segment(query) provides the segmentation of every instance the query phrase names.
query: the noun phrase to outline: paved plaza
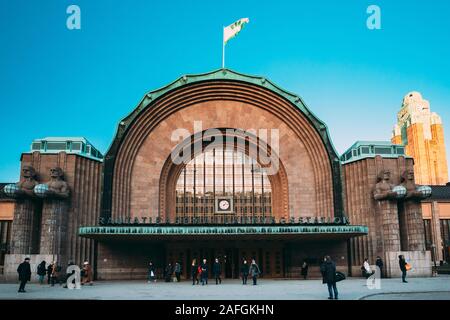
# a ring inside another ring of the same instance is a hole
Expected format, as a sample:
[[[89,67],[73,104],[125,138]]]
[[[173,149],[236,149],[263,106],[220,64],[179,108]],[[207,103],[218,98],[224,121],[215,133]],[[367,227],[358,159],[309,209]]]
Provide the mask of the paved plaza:
[[[193,287],[190,281],[183,281],[179,283],[172,283],[158,282],[149,284],[142,281],[103,281],[97,282],[92,286],[84,286],[79,290],[69,290],[57,285],[53,287],[31,283],[26,286],[27,293],[17,293],[18,284],[0,284],[0,299],[83,299],[144,300],[148,299],[157,300],[325,300],[327,296],[327,289],[321,280],[268,280],[260,279],[258,286],[249,285],[243,286],[239,280],[224,280],[222,285],[215,285],[215,281],[210,281],[208,286],[197,285]],[[338,283],[340,299],[351,300],[365,299],[374,300],[386,299],[391,300],[450,300],[450,276],[439,276],[432,278],[410,278],[409,283],[403,284],[400,279],[381,279],[381,289],[369,289],[366,285],[366,280],[361,278],[350,278]]]

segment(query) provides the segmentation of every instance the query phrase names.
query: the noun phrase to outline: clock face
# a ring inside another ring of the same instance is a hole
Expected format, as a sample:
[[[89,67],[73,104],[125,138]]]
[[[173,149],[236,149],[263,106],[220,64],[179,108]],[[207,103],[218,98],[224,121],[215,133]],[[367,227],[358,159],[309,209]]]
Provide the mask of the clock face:
[[[219,208],[222,210],[228,210],[230,206],[230,204],[228,200],[220,200],[219,203]]]

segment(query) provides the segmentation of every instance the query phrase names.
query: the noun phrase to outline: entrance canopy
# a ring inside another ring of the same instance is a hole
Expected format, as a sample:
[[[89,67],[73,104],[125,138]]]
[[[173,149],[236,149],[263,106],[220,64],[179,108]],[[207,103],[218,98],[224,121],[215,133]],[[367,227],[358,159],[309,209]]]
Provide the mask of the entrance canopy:
[[[212,225],[200,226],[157,225],[155,226],[97,226],[81,227],[79,230],[79,236],[99,240],[135,240],[200,239],[213,239],[230,240],[234,239],[249,240],[269,239],[298,240],[325,240],[338,239],[343,240],[368,234],[368,227],[355,225],[329,226],[281,226],[263,225],[241,226],[229,225],[231,226],[216,226]]]

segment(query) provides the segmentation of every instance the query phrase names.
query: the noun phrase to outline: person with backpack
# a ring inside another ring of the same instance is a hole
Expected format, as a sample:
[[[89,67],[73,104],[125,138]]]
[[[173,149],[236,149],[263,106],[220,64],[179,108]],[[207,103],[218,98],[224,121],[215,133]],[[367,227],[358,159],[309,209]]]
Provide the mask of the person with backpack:
[[[44,283],[44,279],[46,274],[46,263],[47,262],[43,261],[37,266],[37,273],[40,285],[42,285]]]
[[[323,282],[325,284],[326,282],[328,289],[329,295],[328,299],[333,299],[333,292],[334,294],[334,299],[337,300],[338,298],[338,292],[336,284],[336,266],[335,262],[331,260],[331,257],[327,255],[324,259],[324,260],[320,268],[321,273],[323,278]]]
[[[252,261],[251,265],[249,269],[249,273],[253,280],[253,285],[257,285],[257,279],[261,272],[260,271],[259,267],[256,263],[255,259],[252,259]]]

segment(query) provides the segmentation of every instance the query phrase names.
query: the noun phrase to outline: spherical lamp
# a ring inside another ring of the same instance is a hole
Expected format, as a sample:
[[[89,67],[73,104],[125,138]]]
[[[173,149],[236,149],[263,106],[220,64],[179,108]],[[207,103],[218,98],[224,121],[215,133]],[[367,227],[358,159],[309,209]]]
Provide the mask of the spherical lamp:
[[[406,188],[404,186],[398,185],[400,186],[396,186],[391,190],[397,194],[397,198],[400,199],[405,197],[407,192]]]
[[[45,197],[48,191],[48,185],[46,184],[39,184],[34,187],[34,191],[35,195],[41,198]]]
[[[3,188],[3,192],[9,197],[14,197],[17,193],[19,191],[19,187],[15,184],[8,184]]]
[[[418,186],[416,190],[421,193],[424,198],[427,198],[431,196],[432,192],[432,190],[430,186]]]

